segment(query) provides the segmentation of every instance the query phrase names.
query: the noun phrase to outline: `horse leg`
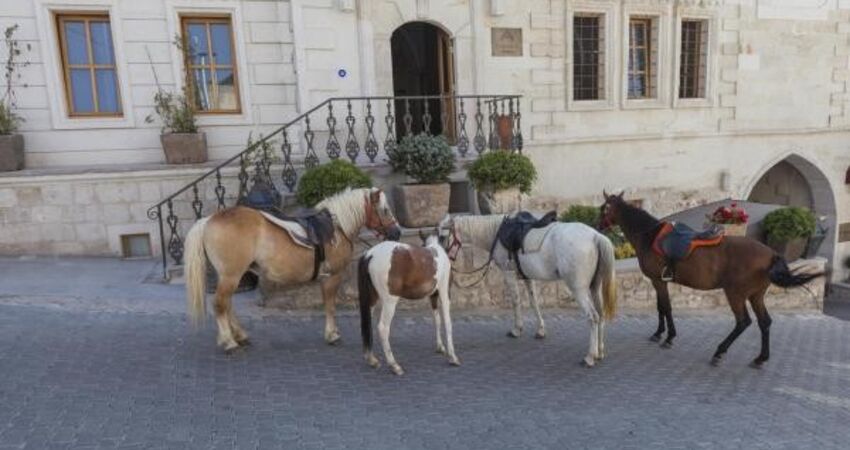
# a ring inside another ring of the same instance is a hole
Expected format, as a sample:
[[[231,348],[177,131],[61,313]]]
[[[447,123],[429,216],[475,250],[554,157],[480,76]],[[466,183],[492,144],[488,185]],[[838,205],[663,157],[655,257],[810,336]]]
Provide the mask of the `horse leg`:
[[[601,360],[605,357],[604,340],[604,335],[605,319],[600,316],[597,331],[597,360]],[[604,305],[601,290],[601,286],[591,286],[590,292],[594,307],[595,307],[597,312],[603,311]]]
[[[394,316],[395,310],[399,297],[388,295],[382,296],[381,315],[378,326],[378,329],[386,361],[392,372],[398,375],[404,375],[404,370],[396,361],[392,352],[389,340],[391,324]]]
[[[240,323],[235,315],[233,308],[230,308],[228,312],[228,318],[231,329],[235,340],[241,346],[247,346],[251,344],[250,340],[247,333],[245,332]]]
[[[215,310],[218,329],[218,345],[222,346],[225,352],[231,352],[239,346],[235,339],[229,318],[232,313],[231,298],[238,284],[240,276],[225,276],[219,275],[215,296]]]
[[[584,365],[588,367],[593,367],[597,359],[599,359],[598,332],[598,326],[600,321],[600,317],[599,313],[594,306],[591,300],[591,296],[587,288],[579,288],[576,286],[569,286],[571,292],[573,292],[579,305],[580,305],[589,321],[590,329],[590,340],[588,353],[583,360]]]
[[[431,295],[430,299],[431,303],[434,321],[435,325],[436,337],[436,353],[442,354],[446,354],[446,349],[443,343],[442,339],[441,326],[441,322],[440,313],[438,309],[440,300],[438,293],[436,293]]]
[[[750,302],[757,319],[757,321],[761,334],[761,350],[759,356],[751,363],[751,367],[756,368],[761,368],[763,364],[769,359],[770,353],[770,328],[772,320],[764,304],[764,297],[766,290],[765,289],[750,297]]]
[[[538,328],[534,338],[541,339],[545,338],[546,333],[545,328],[545,323],[540,309],[536,281],[529,279],[525,279],[524,282],[530,301],[538,320]]]
[[[448,350],[449,363],[452,365],[459,366],[460,362],[456,355],[453,343],[453,336],[452,323],[450,315],[450,302],[448,294],[448,280],[446,280],[445,286],[439,289],[439,302],[446,334],[446,339]]]
[[[342,273],[335,273],[330,276],[321,282],[321,288],[325,313],[326,322],[325,323],[324,338],[327,344],[334,345],[340,341],[341,337],[336,324],[335,315],[336,305],[335,305],[338,288],[342,280]]]
[[[727,290],[726,294],[727,298],[736,320],[736,325],[732,331],[719,345],[712,359],[711,364],[717,366],[720,362],[730,346],[737,338],[752,322],[746,308],[746,298],[738,295],[731,295]]]
[[[676,336],[675,326],[673,320],[671,303],[667,283],[660,280],[653,281],[653,285],[656,291],[657,297],[657,305],[659,316],[659,324],[655,334],[649,339],[655,342],[659,341],[664,330],[666,320],[667,337],[661,345],[663,349],[672,347],[673,340]]]
[[[510,295],[514,314],[514,325],[511,330],[507,333],[507,337],[517,338],[521,336],[523,329],[523,324],[521,310],[521,300],[519,297],[519,292],[516,272],[505,271],[503,272],[504,280],[504,291],[506,295]]]

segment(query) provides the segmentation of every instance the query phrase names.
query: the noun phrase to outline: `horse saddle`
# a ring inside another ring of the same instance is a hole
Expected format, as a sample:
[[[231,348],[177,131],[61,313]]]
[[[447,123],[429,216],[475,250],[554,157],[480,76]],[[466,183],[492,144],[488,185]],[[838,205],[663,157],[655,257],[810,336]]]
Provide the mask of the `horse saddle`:
[[[674,263],[687,258],[696,248],[717,245],[724,239],[724,229],[718,225],[715,224],[704,230],[698,231],[683,223],[669,222],[665,222],[653,241],[652,247],[655,252],[669,261]]]
[[[497,237],[494,246],[496,242],[500,243],[504,246],[508,253],[510,258],[516,262],[517,268],[519,273],[522,278],[527,278],[523,272],[517,256],[519,252],[525,252],[524,245],[524,241],[526,236],[531,230],[536,229],[543,228],[553,223],[557,219],[557,214],[554,210],[549,212],[539,219],[527,211],[521,211],[512,217],[505,217],[497,232]]]
[[[239,201],[240,205],[252,208],[261,212],[267,220],[286,230],[297,244],[314,249],[315,254],[313,280],[318,277],[321,265],[325,259],[325,245],[331,241],[335,233],[335,227],[333,217],[327,209],[316,210],[304,207],[293,214],[286,214],[279,206],[280,195],[274,187],[258,181],[254,185],[249,193]]]

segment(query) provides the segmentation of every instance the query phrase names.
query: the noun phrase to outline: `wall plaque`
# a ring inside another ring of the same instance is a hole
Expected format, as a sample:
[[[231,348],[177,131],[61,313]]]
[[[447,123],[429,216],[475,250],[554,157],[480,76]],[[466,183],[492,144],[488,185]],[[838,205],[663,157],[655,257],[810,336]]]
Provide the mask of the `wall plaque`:
[[[522,56],[523,52],[522,37],[522,28],[492,28],[491,40],[492,50],[492,56],[503,57],[511,57]]]

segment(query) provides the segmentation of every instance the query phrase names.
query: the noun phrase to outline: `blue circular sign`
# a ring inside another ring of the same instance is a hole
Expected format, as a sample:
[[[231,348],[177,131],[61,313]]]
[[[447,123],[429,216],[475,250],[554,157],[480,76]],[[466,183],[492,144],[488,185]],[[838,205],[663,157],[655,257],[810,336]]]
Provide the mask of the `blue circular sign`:
[[[345,78],[347,75],[347,71],[344,69],[339,69],[338,72],[338,76],[341,78]]]

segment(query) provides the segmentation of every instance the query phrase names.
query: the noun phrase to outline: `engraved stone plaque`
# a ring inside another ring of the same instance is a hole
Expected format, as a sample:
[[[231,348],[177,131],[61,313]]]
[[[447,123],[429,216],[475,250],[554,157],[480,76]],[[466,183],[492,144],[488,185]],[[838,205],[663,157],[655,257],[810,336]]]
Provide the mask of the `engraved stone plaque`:
[[[511,57],[522,56],[523,52],[522,39],[522,28],[492,28],[491,42],[492,48],[492,56],[505,57]]]

